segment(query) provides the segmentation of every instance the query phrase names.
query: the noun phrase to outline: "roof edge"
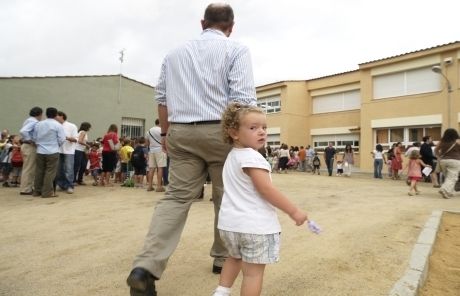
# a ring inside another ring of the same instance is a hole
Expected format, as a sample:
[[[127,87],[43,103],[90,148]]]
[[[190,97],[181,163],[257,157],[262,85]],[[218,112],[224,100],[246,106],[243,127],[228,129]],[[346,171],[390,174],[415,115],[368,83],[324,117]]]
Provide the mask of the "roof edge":
[[[39,76],[0,76],[0,79],[23,79],[21,78],[27,79],[31,79],[36,78],[40,79],[51,78],[74,78],[95,77],[95,78],[102,77],[118,77],[121,75],[119,74],[102,74],[100,75],[67,75]],[[124,78],[132,81],[149,87],[154,88],[154,86],[148,84],[131,78],[124,75],[120,76]]]

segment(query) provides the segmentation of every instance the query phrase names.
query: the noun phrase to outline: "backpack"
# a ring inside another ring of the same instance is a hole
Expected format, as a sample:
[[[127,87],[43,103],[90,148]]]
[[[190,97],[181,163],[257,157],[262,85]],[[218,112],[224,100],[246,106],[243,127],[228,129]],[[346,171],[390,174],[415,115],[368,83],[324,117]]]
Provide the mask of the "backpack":
[[[319,166],[320,165],[320,161],[318,157],[315,157],[313,160],[313,165]]]
[[[13,167],[22,167],[23,163],[23,159],[21,153],[20,148],[16,148],[18,149],[13,149],[11,159],[11,163]]]
[[[131,161],[132,165],[136,167],[145,166],[146,162],[145,154],[144,153],[143,148],[139,146],[135,148],[131,155]]]
[[[0,162],[3,163],[10,163],[11,160],[9,155],[12,149],[12,145],[8,143],[7,143],[0,152]]]
[[[2,148],[4,149],[0,150],[0,162],[2,162],[3,164],[4,160],[8,154],[9,153],[9,149]]]

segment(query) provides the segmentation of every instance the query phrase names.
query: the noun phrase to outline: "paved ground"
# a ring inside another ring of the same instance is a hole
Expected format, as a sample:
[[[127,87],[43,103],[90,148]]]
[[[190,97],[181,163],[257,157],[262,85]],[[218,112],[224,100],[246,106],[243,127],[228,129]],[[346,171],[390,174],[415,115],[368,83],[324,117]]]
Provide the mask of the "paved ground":
[[[310,217],[323,227],[324,231],[319,237],[309,232],[303,227],[297,227],[284,215],[279,213],[283,229],[281,259],[279,263],[267,267],[263,295],[329,295],[372,296],[387,295],[393,285],[405,271],[411,251],[421,229],[433,210],[438,209],[460,210],[460,196],[445,201],[430,184],[421,184],[422,195],[410,198],[407,194],[408,187],[402,181],[376,180],[365,174],[356,174],[350,178],[319,176],[295,172],[284,175],[273,174],[273,182],[290,198],[309,212]],[[79,186],[73,195],[62,193],[55,200],[19,196],[15,188],[0,188],[0,295],[48,295],[129,295],[125,279],[130,270],[133,257],[141,248],[155,203],[163,195],[135,188]],[[161,296],[192,295],[210,295],[219,280],[210,271],[212,261],[208,255],[212,236],[212,204],[208,201],[211,189],[207,187],[205,201],[194,203],[181,241],[157,287]],[[238,295],[239,279],[232,295]]]

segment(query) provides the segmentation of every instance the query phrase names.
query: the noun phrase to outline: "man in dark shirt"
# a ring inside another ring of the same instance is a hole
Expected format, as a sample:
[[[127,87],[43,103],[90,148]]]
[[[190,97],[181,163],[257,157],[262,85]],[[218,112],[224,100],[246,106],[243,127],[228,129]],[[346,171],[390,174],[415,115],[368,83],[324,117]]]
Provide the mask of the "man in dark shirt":
[[[336,150],[333,146],[333,142],[329,142],[328,148],[327,146],[324,151],[324,156],[325,162],[327,166],[329,176],[332,176],[334,161],[336,157]]]
[[[436,158],[434,155],[432,148],[433,144],[432,142],[432,138],[430,136],[426,136],[424,137],[423,138],[423,143],[420,147],[420,153],[422,160],[425,164],[430,165],[433,169],[430,175],[431,179],[432,184],[433,182],[433,187],[438,188],[440,187],[438,180],[437,175],[435,172],[435,167],[434,160],[436,160]]]

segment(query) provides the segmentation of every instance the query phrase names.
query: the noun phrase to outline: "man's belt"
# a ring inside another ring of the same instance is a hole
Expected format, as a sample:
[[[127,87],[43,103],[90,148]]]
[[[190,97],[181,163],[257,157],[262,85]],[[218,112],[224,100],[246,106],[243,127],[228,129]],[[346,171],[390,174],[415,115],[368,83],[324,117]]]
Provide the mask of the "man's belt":
[[[188,122],[185,123],[181,122],[171,122],[171,124],[175,124],[190,125],[204,125],[215,124],[219,124],[222,122],[219,120],[212,120],[208,121],[204,121]]]

